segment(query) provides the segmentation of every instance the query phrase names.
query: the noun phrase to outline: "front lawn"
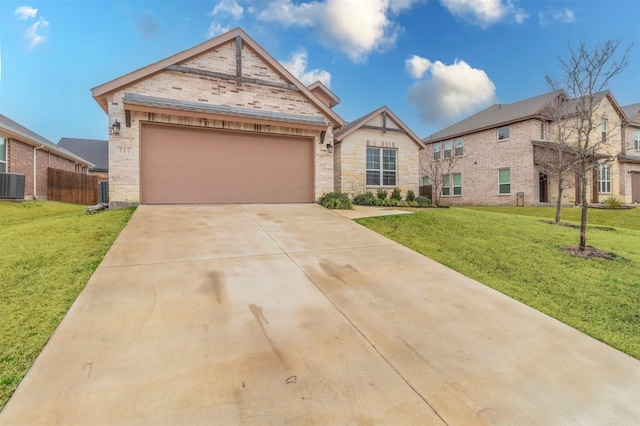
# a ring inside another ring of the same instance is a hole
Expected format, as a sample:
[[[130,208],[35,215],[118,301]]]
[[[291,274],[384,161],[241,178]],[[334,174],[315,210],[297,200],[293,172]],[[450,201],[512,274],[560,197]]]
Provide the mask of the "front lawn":
[[[595,228],[588,231],[588,244],[616,254],[615,260],[586,259],[567,255],[562,252],[563,245],[578,245],[579,230],[542,223],[538,217],[499,213],[483,208],[479,210],[452,208],[420,211],[415,214],[362,219],[357,222],[478,281],[557,319],[640,360],[640,237],[636,221],[631,220],[634,229],[607,230]],[[617,214],[637,215],[636,210],[622,211],[598,211],[610,214],[615,218]],[[597,224],[610,226],[617,222],[603,214]],[[526,212],[519,207],[517,212]]]
[[[54,202],[26,202],[22,203],[0,202],[0,406],[1,410],[89,279],[121,230],[128,221],[134,210],[126,209],[90,215],[84,214],[84,206]]]

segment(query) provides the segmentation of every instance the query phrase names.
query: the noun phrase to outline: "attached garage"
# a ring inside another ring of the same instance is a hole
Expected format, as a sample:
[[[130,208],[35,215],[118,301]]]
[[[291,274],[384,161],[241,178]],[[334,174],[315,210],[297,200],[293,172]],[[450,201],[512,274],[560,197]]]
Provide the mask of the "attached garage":
[[[268,203],[309,203],[334,190],[333,129],[343,126],[345,122],[332,109],[339,101],[323,84],[304,85],[239,28],[92,89],[94,98],[109,116],[109,191],[110,207],[115,208],[141,204]]]
[[[178,126],[143,124],[141,134],[141,202],[145,204],[202,203],[253,203],[314,202],[313,142],[312,138],[301,138],[227,131],[216,131]]]

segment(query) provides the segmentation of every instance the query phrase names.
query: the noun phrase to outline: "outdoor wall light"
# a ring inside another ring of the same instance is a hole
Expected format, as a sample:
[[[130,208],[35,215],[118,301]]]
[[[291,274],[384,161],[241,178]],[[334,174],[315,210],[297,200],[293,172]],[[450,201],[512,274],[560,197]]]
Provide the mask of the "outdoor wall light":
[[[120,132],[121,125],[116,118],[114,123],[112,124],[111,129],[112,127],[112,132],[114,135],[118,135]]]
[[[326,146],[327,150],[329,153],[333,153],[333,145],[331,143],[327,143]]]

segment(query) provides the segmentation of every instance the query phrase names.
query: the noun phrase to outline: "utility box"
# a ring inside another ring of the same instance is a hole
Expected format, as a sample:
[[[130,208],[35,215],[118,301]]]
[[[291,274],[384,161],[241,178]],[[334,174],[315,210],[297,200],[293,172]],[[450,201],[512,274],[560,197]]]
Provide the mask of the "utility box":
[[[98,181],[98,203],[102,203],[107,204],[109,203],[109,182],[105,180],[101,181]]]
[[[0,173],[0,199],[24,199],[25,191],[25,175],[21,174],[13,173]]]

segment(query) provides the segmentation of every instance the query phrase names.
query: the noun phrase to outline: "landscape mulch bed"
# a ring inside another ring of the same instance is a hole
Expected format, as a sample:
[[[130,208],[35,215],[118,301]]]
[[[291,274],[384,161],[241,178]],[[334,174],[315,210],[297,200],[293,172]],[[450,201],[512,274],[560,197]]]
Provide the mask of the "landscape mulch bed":
[[[609,252],[598,249],[591,246],[587,246],[583,251],[579,250],[579,247],[575,246],[563,246],[563,252],[567,254],[580,257],[596,259],[612,260],[617,256],[613,253]]]

